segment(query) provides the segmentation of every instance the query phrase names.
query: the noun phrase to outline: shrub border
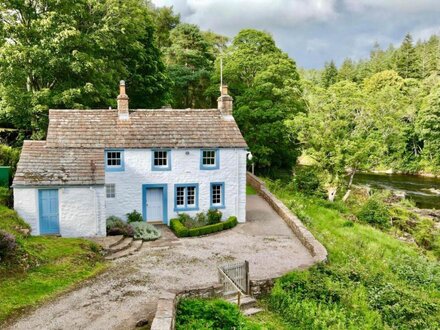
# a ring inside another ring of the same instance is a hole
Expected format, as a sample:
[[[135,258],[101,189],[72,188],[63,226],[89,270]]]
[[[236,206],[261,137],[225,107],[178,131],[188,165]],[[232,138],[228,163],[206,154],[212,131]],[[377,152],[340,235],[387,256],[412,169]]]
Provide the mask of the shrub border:
[[[236,226],[238,222],[236,216],[230,216],[226,221],[200,227],[188,229],[181,223],[179,219],[175,218],[170,220],[170,227],[177,237],[192,237],[210,234],[216,232],[232,228]]]

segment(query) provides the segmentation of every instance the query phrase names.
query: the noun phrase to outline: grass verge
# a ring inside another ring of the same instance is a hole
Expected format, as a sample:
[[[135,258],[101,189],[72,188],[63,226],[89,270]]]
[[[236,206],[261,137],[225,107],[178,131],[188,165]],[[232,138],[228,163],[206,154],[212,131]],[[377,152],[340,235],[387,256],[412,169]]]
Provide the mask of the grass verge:
[[[413,244],[400,241],[390,235],[370,226],[350,221],[350,214],[343,204],[329,202],[319,199],[296,194],[286,188],[283,184],[268,182],[269,189],[298,215],[319,241],[324,244],[330,254],[328,263],[315,266],[307,270],[291,272],[280,279],[276,284],[268,300],[269,309],[281,315],[290,328],[316,329],[440,329],[440,264],[431,254],[423,255],[424,251]]]
[[[71,288],[80,282],[95,275],[104,270],[106,266],[99,252],[99,247],[90,241],[82,239],[36,236],[28,236],[22,232],[29,226],[12,210],[0,205],[0,229],[14,235],[18,245],[14,254],[0,261],[0,324],[11,317],[16,316],[22,311],[35,306]]]

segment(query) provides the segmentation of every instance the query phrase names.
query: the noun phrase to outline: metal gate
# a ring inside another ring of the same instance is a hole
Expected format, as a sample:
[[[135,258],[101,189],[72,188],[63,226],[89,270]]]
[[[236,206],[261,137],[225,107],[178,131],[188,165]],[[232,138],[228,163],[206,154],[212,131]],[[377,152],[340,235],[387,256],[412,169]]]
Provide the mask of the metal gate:
[[[249,261],[242,261],[244,262],[229,263],[223,265],[219,267],[219,275],[221,283],[224,285],[224,295],[236,293],[236,286],[242,293],[249,294]]]

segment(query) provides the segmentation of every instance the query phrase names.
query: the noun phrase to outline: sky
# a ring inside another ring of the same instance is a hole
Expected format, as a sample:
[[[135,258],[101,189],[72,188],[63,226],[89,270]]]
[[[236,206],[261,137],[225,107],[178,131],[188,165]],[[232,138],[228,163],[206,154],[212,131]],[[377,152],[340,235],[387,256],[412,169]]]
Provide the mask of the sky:
[[[173,6],[175,12],[180,13],[182,21],[199,25],[204,30],[210,30],[233,38],[241,29],[252,28],[267,31],[273,36],[278,46],[290,55],[301,68],[322,68],[325,62],[333,60],[339,65],[346,58],[358,59],[368,57],[371,49],[376,42],[384,49],[391,44],[398,46],[407,33],[411,33],[415,40],[428,38],[433,34],[440,35],[440,0],[152,0],[156,6]]]

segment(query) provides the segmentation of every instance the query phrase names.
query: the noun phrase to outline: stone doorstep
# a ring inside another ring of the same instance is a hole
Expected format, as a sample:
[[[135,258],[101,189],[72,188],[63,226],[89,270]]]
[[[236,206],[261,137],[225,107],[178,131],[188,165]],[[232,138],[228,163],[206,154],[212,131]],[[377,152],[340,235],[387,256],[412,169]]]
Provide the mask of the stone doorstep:
[[[113,253],[110,254],[105,257],[106,260],[113,260],[131,255],[136,252],[141,248],[143,244],[143,240],[133,240],[129,247],[121,250],[117,252]]]
[[[114,246],[109,248],[108,251],[110,253],[116,253],[123,250],[129,248],[133,241],[133,238],[129,237],[125,237],[119,244],[114,245]]]
[[[261,312],[264,311],[262,308],[254,307],[252,308],[250,308],[243,311],[243,314],[246,316],[251,316]]]
[[[247,296],[242,296],[240,300],[240,309],[248,309],[255,306],[257,302],[255,298],[245,295]],[[235,295],[235,297],[227,299],[227,301],[233,304],[237,305],[238,301],[237,297]]]

